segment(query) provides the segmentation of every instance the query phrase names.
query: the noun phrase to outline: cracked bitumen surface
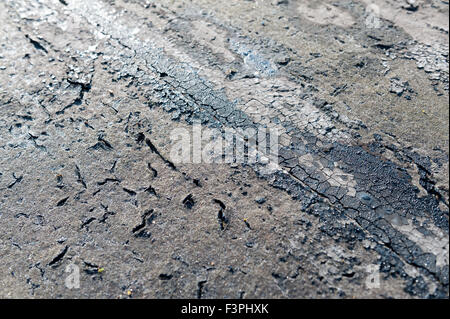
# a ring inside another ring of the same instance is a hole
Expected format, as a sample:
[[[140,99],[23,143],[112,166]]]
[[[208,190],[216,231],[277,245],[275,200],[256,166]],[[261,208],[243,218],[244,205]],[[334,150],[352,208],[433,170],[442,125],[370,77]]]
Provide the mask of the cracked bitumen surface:
[[[0,69],[0,221],[3,231],[0,237],[0,296],[34,298],[369,298],[448,298],[448,4],[440,1],[419,1],[418,8],[398,1],[379,0],[378,28],[367,28],[367,1],[194,1],[48,1],[4,1],[0,3],[1,30]],[[261,174],[260,164],[181,164],[171,161],[171,131],[182,128],[190,130],[195,122],[217,129],[276,128],[280,134],[277,170]],[[69,289],[65,284],[68,264],[80,267],[80,288]],[[377,265],[381,278],[379,287],[369,289],[366,283],[370,265]]]

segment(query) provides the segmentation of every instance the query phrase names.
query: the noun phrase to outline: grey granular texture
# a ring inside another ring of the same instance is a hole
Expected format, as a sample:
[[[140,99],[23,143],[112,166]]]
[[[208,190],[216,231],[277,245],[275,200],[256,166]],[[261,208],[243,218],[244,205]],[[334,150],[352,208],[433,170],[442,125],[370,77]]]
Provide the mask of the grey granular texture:
[[[124,0],[0,1],[0,250],[0,297],[11,298],[449,298],[448,93],[448,2],[439,1],[376,1],[377,11],[366,0],[228,1],[164,1]],[[280,132],[276,168],[267,171],[264,163],[195,164],[172,161],[172,132],[182,129],[190,133],[196,123],[223,131],[265,127]],[[70,280],[79,271],[79,286]]]

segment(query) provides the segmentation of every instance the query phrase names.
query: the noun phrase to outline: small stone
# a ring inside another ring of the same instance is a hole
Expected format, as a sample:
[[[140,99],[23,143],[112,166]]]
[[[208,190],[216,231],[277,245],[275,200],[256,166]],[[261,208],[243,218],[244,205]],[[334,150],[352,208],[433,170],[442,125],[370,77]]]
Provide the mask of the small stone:
[[[401,6],[403,7],[402,8],[407,10],[410,11],[414,12],[418,10],[419,6],[416,0],[405,0],[405,4]]]
[[[193,194],[189,194],[183,201],[184,206],[188,209],[192,209],[195,204],[195,201],[192,195]]]
[[[265,203],[266,202],[266,198],[264,197],[260,197],[256,199],[255,198],[255,202],[261,205]]]
[[[281,56],[277,56],[275,59],[275,63],[276,63],[283,66],[287,65],[291,61],[290,57],[283,55]]]
[[[402,82],[400,79],[396,78],[392,78],[391,81],[390,92],[393,93],[398,94],[396,95],[401,96],[405,90],[406,86],[407,86],[407,82]]]

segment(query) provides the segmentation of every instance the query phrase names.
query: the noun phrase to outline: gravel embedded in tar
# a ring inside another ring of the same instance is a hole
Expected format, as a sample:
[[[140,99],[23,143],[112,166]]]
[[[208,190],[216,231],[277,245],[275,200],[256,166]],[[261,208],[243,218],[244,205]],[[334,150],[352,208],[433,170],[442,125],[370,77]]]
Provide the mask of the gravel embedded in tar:
[[[263,197],[259,197],[261,198],[258,198],[254,201],[257,203],[261,205],[265,203],[266,201],[267,200]]]
[[[38,6],[27,0],[0,2],[1,37],[0,62],[0,203],[1,245],[0,296],[10,298],[75,298],[346,298],[448,298],[448,21],[448,3],[392,2],[381,0],[379,26],[368,26],[366,1],[287,1],[160,1],[151,5],[140,1],[41,1]],[[271,171],[266,163],[198,164],[192,158],[178,162],[173,159],[174,132],[191,132],[197,122],[205,129],[277,129],[278,134],[278,162]],[[66,289],[63,283],[68,265],[81,267],[79,290]],[[368,289],[366,278],[380,273],[380,288]]]

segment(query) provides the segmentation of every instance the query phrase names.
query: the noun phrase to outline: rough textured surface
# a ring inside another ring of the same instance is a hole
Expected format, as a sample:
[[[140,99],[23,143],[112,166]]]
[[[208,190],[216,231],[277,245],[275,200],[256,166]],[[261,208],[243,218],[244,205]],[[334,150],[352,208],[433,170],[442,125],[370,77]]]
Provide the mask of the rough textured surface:
[[[268,1],[137,1],[7,1],[0,2],[0,227],[0,297],[203,298],[448,298],[449,266],[448,191],[448,3],[441,1],[378,1],[378,28],[368,28],[368,1]],[[196,120],[211,128],[251,128],[263,125],[280,131],[279,170],[264,175],[257,164],[175,164],[170,160],[172,130],[179,128],[191,129]],[[67,289],[65,268],[72,263],[81,268],[80,289]],[[381,281],[379,288],[366,288],[369,265],[380,267]]]

